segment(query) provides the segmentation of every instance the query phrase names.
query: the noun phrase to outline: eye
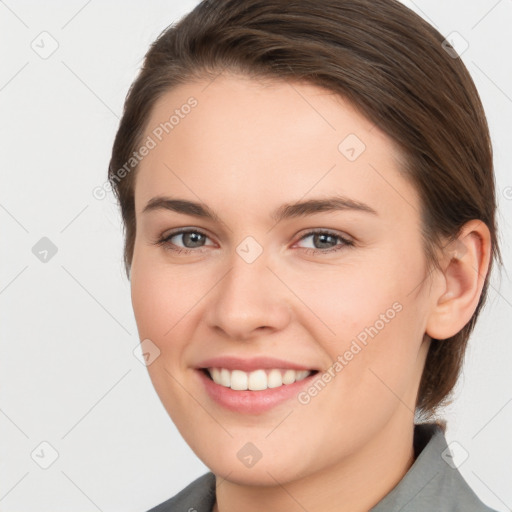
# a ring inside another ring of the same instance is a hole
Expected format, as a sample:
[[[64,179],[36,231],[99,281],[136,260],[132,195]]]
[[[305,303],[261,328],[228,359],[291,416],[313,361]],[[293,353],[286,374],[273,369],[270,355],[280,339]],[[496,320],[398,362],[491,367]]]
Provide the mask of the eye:
[[[210,238],[203,232],[197,229],[181,229],[170,233],[165,236],[158,239],[155,244],[177,253],[185,253],[202,252],[201,250],[205,245],[205,241]],[[325,230],[314,230],[307,233],[300,238],[301,241],[311,238],[314,248],[306,247],[302,249],[308,254],[324,254],[338,251],[347,247],[353,246],[354,242],[337,233]],[[181,240],[181,245],[176,244],[177,240]]]
[[[353,246],[354,242],[340,235],[340,234],[324,230],[313,230],[301,237],[300,241],[311,238],[314,248],[303,248],[307,254],[322,254],[339,251],[347,247]],[[336,242],[341,241],[341,244]],[[316,247],[320,246],[320,248]]]
[[[181,229],[173,232],[157,240],[155,244],[165,247],[167,249],[180,253],[186,253],[197,252],[202,248],[205,241],[209,237],[204,233],[197,229]],[[177,241],[181,239],[182,246],[178,245],[172,241],[174,238]]]

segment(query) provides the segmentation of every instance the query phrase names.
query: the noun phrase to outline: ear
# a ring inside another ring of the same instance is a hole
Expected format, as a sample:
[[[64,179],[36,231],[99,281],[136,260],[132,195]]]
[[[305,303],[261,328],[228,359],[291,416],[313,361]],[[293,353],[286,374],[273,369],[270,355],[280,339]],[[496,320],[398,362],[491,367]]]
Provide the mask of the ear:
[[[479,220],[471,220],[464,225],[457,239],[451,243],[443,250],[444,256],[441,261],[443,270],[441,279],[442,283],[436,296],[427,323],[426,332],[432,339],[446,339],[458,333],[470,320],[478,304],[485,279],[489,268],[491,249],[491,241],[490,232],[486,224]]]

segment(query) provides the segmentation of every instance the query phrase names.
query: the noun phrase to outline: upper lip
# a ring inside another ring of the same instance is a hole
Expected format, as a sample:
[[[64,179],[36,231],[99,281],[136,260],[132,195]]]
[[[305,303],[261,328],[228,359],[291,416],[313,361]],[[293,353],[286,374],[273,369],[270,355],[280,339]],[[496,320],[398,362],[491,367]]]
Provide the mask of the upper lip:
[[[296,363],[271,357],[256,357],[247,359],[229,356],[224,356],[207,359],[201,362],[196,366],[201,369],[208,368],[223,368],[231,370],[235,370],[236,369],[248,372],[260,369],[282,369],[305,370],[313,370],[313,368]]]

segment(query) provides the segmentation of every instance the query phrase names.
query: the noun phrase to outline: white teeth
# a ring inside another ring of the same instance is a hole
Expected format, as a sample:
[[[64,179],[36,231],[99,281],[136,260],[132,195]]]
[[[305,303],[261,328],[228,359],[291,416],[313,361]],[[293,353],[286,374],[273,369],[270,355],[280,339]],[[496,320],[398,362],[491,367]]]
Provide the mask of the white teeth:
[[[248,382],[248,373],[238,370],[233,370],[231,373],[231,389],[236,390],[247,390]]]
[[[267,389],[267,378],[266,374],[264,370],[257,370],[249,373],[248,384],[248,390],[262,390]]]
[[[267,377],[267,384],[268,388],[273,388],[281,386],[283,384],[282,379],[282,375],[279,369],[272,369],[269,373]]]
[[[295,382],[295,373],[297,373],[293,370],[286,370],[286,371],[283,377],[283,384],[285,384],[287,385],[292,383]]]
[[[220,378],[221,373],[219,369],[217,368],[212,368],[210,373],[211,373],[212,378],[215,382],[219,382],[221,377]]]
[[[288,369],[284,370],[278,369],[264,370],[266,369],[260,369],[250,372],[245,372],[241,370],[230,370],[223,368],[208,368],[208,371],[214,382],[225,387],[229,387],[234,390],[264,390],[268,388],[274,388],[300,381],[309,376],[313,372],[306,370],[296,370]]]
[[[226,387],[230,387],[231,383],[231,375],[229,370],[225,369],[221,369],[220,372],[220,380],[214,381],[217,383],[222,385]]]

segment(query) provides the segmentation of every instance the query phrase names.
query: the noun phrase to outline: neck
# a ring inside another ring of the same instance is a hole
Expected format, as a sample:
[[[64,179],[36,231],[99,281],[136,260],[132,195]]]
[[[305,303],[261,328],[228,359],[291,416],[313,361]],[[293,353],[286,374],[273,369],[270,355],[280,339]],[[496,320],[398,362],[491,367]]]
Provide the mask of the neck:
[[[213,512],[233,512],[241,510],[248,512],[258,512],[262,510],[273,512],[284,510],[291,512],[335,512],[366,512],[374,506],[397,485],[414,462],[413,438],[414,426],[409,415],[403,415],[400,424],[392,420],[360,450],[337,464],[295,481],[278,483],[274,486],[265,487],[241,485],[225,480],[218,486],[216,494],[217,498]]]

